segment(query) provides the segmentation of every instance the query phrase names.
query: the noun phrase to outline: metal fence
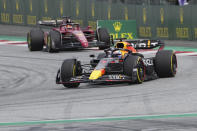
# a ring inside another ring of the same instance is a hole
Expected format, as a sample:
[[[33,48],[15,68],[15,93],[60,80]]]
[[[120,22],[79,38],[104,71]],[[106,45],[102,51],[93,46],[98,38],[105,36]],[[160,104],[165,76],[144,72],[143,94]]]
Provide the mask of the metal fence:
[[[96,20],[136,20],[137,24],[137,30],[139,38],[164,39],[172,39],[197,40],[197,16],[195,12],[197,12],[197,5],[178,6],[172,5],[143,5],[125,4],[121,2],[115,2],[115,3],[103,0],[0,0],[0,23],[7,24],[23,25],[34,26],[38,20],[54,19],[59,18],[63,16],[72,16],[73,19],[78,22],[83,26],[91,25],[94,28],[96,28]]]

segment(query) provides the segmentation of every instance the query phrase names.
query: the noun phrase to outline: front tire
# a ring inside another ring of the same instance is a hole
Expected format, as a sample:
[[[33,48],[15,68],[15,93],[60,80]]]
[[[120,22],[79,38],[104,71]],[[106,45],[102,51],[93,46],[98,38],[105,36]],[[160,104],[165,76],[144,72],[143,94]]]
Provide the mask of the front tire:
[[[81,74],[79,73],[81,72],[80,69],[81,68],[79,63],[78,65],[77,62],[75,59],[66,59],[62,64],[61,68],[60,69],[60,75],[62,82],[69,82],[71,78],[76,76]],[[63,83],[64,87],[71,88],[76,88],[81,84],[79,83],[64,83],[64,85]]]
[[[46,47],[47,51],[51,53],[56,52],[58,52],[59,47],[60,49],[61,41],[61,37],[59,32],[55,31],[51,30],[53,31],[50,31],[48,36],[47,39],[47,43]]]
[[[138,56],[136,56],[130,55],[126,57],[124,61],[123,70],[124,70],[124,74],[129,76],[131,77],[133,82],[139,84],[140,84],[144,81],[145,77],[145,68],[142,58]]]
[[[29,30],[31,31],[27,33],[27,37],[28,49],[31,51],[39,51],[43,49],[44,43],[44,32],[40,29],[31,29],[33,30]]]

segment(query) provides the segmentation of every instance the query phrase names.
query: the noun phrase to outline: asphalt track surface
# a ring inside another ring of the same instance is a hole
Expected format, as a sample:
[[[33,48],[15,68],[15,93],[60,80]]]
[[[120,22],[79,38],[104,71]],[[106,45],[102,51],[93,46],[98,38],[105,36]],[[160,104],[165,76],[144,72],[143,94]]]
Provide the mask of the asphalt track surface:
[[[159,79],[145,82],[139,85],[137,84],[93,85],[87,84],[81,84],[78,89],[69,89],[65,88],[61,85],[55,85],[55,79],[56,73],[63,60],[67,58],[80,58],[84,63],[88,63],[89,59],[89,54],[97,54],[101,51],[93,50],[65,51],[60,53],[34,52],[29,52],[26,47],[13,46],[9,45],[1,45],[0,50],[0,130],[23,131],[53,131],[57,130],[64,131],[112,131],[197,131],[197,124],[197,71],[196,67],[197,63],[197,56],[178,56],[178,71],[176,77]],[[172,41],[173,45],[186,43],[191,46],[195,44],[194,42],[184,41]],[[1,26],[1,35],[9,35],[9,32],[4,29],[7,26]],[[26,28],[20,26],[20,29],[24,34],[18,34],[24,37]],[[18,27],[12,26],[12,30],[16,31]],[[17,36],[17,32],[13,33]]]

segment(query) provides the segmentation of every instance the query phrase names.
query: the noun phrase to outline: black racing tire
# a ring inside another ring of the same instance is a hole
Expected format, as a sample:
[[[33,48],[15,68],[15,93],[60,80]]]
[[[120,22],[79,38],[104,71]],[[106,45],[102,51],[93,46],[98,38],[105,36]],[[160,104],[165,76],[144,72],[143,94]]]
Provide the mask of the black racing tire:
[[[97,60],[101,60],[101,59],[106,57],[106,53],[99,53],[97,57]]]
[[[101,42],[105,42],[105,45],[99,46],[99,49],[102,50],[109,48],[110,48],[110,36],[107,29],[105,28],[98,28],[96,31],[96,39]]]
[[[48,35],[47,40],[46,48],[48,52],[53,53],[54,52],[58,52],[61,44],[61,36],[59,32],[52,30],[51,30]],[[54,43],[54,45],[51,44]]]
[[[76,70],[80,67],[76,67],[81,65],[78,65],[75,59],[67,59],[65,60],[64,60],[60,69],[60,75],[62,82],[66,82],[70,81],[71,77],[77,76],[77,74],[80,73]],[[63,87],[72,88],[76,88],[81,84],[79,83],[67,83],[63,84],[65,86]]]
[[[132,82],[139,84],[140,84],[144,81],[145,77],[145,66],[143,62],[142,58],[143,57],[130,55],[126,57],[124,61],[123,70],[125,75],[130,76],[132,78]],[[136,72],[134,72],[134,69],[136,69]]]
[[[160,76],[160,78],[167,77],[174,77],[176,75],[177,69],[177,59],[175,54],[173,50],[160,50],[162,51],[158,51],[155,58],[155,70],[159,78]]]
[[[138,56],[144,58],[144,55],[140,53],[133,53],[132,55]]]
[[[27,33],[27,37],[28,49],[31,51],[41,51],[43,49],[44,43],[44,33],[41,29],[37,29],[37,28],[35,29],[31,29],[30,32]]]

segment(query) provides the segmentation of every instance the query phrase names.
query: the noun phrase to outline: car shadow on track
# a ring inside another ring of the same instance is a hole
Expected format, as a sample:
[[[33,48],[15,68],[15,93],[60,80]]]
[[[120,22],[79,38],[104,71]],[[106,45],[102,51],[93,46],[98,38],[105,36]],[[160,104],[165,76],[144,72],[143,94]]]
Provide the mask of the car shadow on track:
[[[77,90],[84,89],[88,89],[103,88],[115,88],[122,87],[120,88],[131,86],[137,85],[139,84],[131,83],[132,84],[128,83],[104,83],[100,84],[82,84],[77,88],[67,88],[62,85],[57,85],[59,86],[54,89],[59,90],[74,90],[79,89]]]

